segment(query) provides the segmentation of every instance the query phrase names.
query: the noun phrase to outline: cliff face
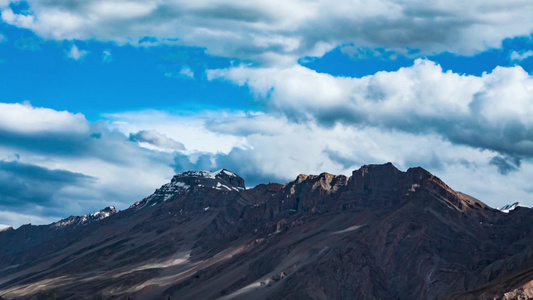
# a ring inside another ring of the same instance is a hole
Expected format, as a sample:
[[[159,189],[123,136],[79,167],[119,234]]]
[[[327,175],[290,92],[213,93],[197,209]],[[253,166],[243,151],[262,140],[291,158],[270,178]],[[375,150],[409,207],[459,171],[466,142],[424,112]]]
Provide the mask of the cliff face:
[[[0,294],[9,299],[47,299],[54,293],[58,298],[117,297],[139,299],[157,298],[188,299],[431,299],[486,286],[495,295],[506,293],[526,293],[528,268],[533,268],[532,232],[533,215],[529,209],[520,207],[507,213],[492,209],[476,199],[454,191],[439,179],[421,168],[412,168],[403,173],[390,164],[364,166],[347,177],[323,173],[319,175],[301,175],[287,184],[267,184],[245,190],[242,178],[226,170],[214,172],[188,172],[177,175],[153,194],[127,209],[86,225],[55,228],[48,226],[25,226],[0,233]],[[498,281],[520,276],[526,283],[503,285]],[[454,294],[455,299],[473,294]]]

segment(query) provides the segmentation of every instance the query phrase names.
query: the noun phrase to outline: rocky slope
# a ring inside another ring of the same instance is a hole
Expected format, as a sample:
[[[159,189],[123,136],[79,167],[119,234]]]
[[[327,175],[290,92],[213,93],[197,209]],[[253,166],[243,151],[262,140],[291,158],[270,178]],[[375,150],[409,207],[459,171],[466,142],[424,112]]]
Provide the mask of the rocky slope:
[[[370,299],[435,299],[441,297],[461,299],[483,295],[499,299],[505,295],[527,295],[533,263],[533,215],[531,210],[519,207],[506,213],[491,208],[470,196],[454,191],[439,179],[421,168],[413,168],[402,172],[390,164],[364,166],[347,177],[323,173],[319,175],[301,175],[287,184],[263,184],[246,190],[242,178],[226,170],[214,172],[188,172],[177,175],[153,194],[127,209],[100,220],[77,226],[23,226],[19,229],[0,232],[0,295],[7,299],[49,299],[54,295],[59,299],[168,299]]]

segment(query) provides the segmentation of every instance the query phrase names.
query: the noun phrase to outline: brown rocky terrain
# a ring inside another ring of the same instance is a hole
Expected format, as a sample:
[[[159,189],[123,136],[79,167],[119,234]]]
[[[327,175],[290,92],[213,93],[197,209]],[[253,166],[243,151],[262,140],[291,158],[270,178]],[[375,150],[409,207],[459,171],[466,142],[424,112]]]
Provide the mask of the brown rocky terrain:
[[[126,209],[89,222],[75,221],[39,226],[28,225],[0,232],[0,296],[9,299],[175,299],[437,299],[526,299],[531,296],[533,275],[533,212],[527,208],[519,207],[507,213],[500,212],[467,195],[454,191],[439,179],[421,168],[412,168],[404,172],[389,164],[363,166],[349,177],[323,173],[319,175],[301,175],[287,184],[263,184],[246,190],[242,178],[226,170],[215,172],[186,172],[178,175],[152,195]]]

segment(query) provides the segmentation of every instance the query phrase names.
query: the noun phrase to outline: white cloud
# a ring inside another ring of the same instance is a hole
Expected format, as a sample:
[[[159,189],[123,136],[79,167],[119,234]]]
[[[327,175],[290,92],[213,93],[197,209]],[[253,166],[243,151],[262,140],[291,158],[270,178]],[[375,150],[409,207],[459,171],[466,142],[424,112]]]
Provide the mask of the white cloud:
[[[512,51],[510,55],[511,61],[522,61],[531,57],[533,57],[533,50],[527,50],[529,51],[522,52]]]
[[[104,122],[88,123],[82,114],[74,114],[65,111],[61,112],[46,108],[34,108],[29,105],[0,103],[0,182],[0,211],[13,212],[24,210],[25,214],[35,216],[35,223],[66,217],[72,214],[78,215],[98,210],[110,204],[122,209],[150,194],[155,189],[170,179],[174,172],[172,166],[174,162],[173,155],[169,153],[149,150],[138,146],[125,135],[109,129]],[[18,225],[28,222],[29,218],[23,216],[2,214],[0,218],[1,224]]]
[[[361,78],[337,77],[327,74],[319,73],[301,66],[295,66],[287,68],[253,68],[241,67],[208,71],[208,78],[212,79],[219,78],[226,79],[240,85],[247,85],[255,95],[263,101],[271,111],[280,112],[295,121],[315,120],[328,127],[338,122],[359,126],[369,126],[394,129],[414,133],[436,133],[453,142],[496,151],[512,155],[533,157],[533,77],[518,66],[508,68],[498,67],[490,73],[479,76],[463,76],[450,72],[443,72],[440,66],[428,60],[417,60],[414,65],[394,72],[381,72]]]
[[[177,73],[171,72],[167,72],[163,75],[168,78],[188,79],[194,79],[195,75],[194,71],[191,68],[187,66],[183,66]]]
[[[380,0],[374,1],[338,1],[334,4],[325,0],[302,1],[286,1],[280,0],[251,2],[234,0],[221,2],[213,0],[192,1],[149,0],[145,1],[125,0],[71,1],[53,0],[49,1],[30,1],[31,15],[16,14],[8,7],[2,8],[2,18],[6,23],[33,30],[42,37],[60,40],[67,39],[114,41],[121,43],[138,44],[140,39],[147,36],[153,37],[160,42],[171,39],[183,45],[206,47],[209,53],[273,64],[294,64],[298,58],[308,55],[320,56],[336,46],[349,44],[371,48],[382,47],[399,50],[418,48],[425,54],[447,51],[463,54],[470,54],[493,47],[499,47],[503,39],[532,34],[533,20],[530,16],[533,9],[533,4],[530,0],[498,1],[458,1],[437,2]]]
[[[0,33],[0,43],[6,42],[7,40],[7,39],[4,35]]]
[[[30,223],[34,225],[39,224],[48,224],[58,220],[48,217],[40,217],[40,216],[21,213],[10,211],[4,211],[0,210],[0,220],[8,224],[0,224],[0,231],[6,227],[12,227],[16,228],[24,224]]]
[[[72,46],[69,52],[68,53],[68,57],[74,59],[74,60],[78,60],[82,58],[89,53],[85,50],[80,50],[76,45],[72,45]]]
[[[184,145],[174,140],[169,138],[165,135],[153,130],[143,130],[134,134],[130,132],[130,140],[138,142],[144,144],[145,147],[154,147],[153,149],[163,150],[164,151],[168,151],[185,150]]]
[[[157,3],[150,1],[104,1],[96,1],[90,5],[91,13],[103,19],[121,19],[126,20],[140,18],[150,15],[157,7]]]
[[[151,110],[146,111],[118,113],[116,114],[109,114],[104,116],[110,123],[110,128],[121,132],[126,135],[144,130],[153,130],[163,134],[173,140],[178,141],[184,145],[188,152],[209,152],[214,153],[218,152],[227,153],[235,147],[242,147],[244,140],[238,136],[217,132],[213,132],[205,128],[205,122],[217,116],[223,116],[227,114],[221,113],[207,112],[183,115],[173,115],[166,112]]]
[[[58,111],[47,108],[37,108],[26,102],[25,104],[13,103],[15,104],[0,103],[0,130],[17,132],[22,133],[85,133],[89,131],[89,125],[85,118],[82,114],[75,114],[65,111]]]
[[[179,74],[180,73],[183,77],[184,76],[188,78],[194,78],[194,73],[189,67],[185,66],[180,70]]]
[[[25,106],[26,112],[10,120],[11,126],[0,126],[0,175],[15,177],[30,173],[33,181],[39,174],[67,180],[49,192],[49,198],[37,200],[45,203],[37,207],[24,208],[26,216],[18,215],[13,203],[1,203],[0,223],[17,226],[30,220],[27,216],[33,216],[33,223],[49,222],[68,215],[87,213],[112,204],[122,209],[145,196],[170,179],[175,170],[204,169],[228,168],[243,176],[250,185],[262,182],[286,182],[293,179],[300,173],[317,174],[326,171],[331,173],[349,175],[362,164],[392,162],[402,169],[415,166],[422,166],[441,178],[452,187],[477,197],[493,206],[518,201],[531,205],[530,179],[533,175],[533,165],[529,159],[524,159],[520,168],[503,176],[490,161],[499,153],[494,150],[484,150],[468,145],[456,145],[435,132],[413,133],[403,129],[378,126],[335,123],[325,126],[310,118],[297,123],[278,113],[238,112],[207,112],[173,115],[166,112],[144,111],[107,115],[107,121],[90,123],[71,113]],[[66,137],[64,131],[39,131],[31,127],[21,131],[20,127],[29,120],[42,118],[43,111],[50,115],[58,114],[57,121],[49,120],[48,128],[63,127],[72,130]],[[157,144],[153,150],[146,149],[127,139],[131,133],[146,143]],[[171,145],[180,147],[182,142],[188,149],[176,152],[156,151]],[[68,119],[87,124],[88,129],[79,131]],[[15,111],[24,105],[3,104],[5,108]],[[73,177],[79,177],[81,181],[68,181]],[[45,183],[39,191],[48,191]],[[16,165],[25,173],[17,173]],[[460,113],[461,109],[449,108]]]
[[[30,15],[20,14],[15,14],[10,8],[6,7],[1,10],[1,17],[3,21],[7,23],[18,27],[31,29],[34,25],[35,23],[34,16]]]
[[[212,134],[221,133],[228,137],[243,139],[242,146],[232,148],[230,151],[190,151],[176,156],[177,170],[227,168],[237,173],[245,178],[249,186],[259,183],[274,182],[283,183],[293,179],[300,173],[317,174],[326,171],[331,173],[348,175],[363,164],[392,162],[401,169],[405,170],[410,167],[421,166],[440,177],[453,188],[472,195],[495,207],[513,201],[520,201],[532,206],[530,185],[527,179],[533,177],[533,165],[528,159],[523,162],[521,168],[504,176],[489,162],[498,152],[462,145],[456,145],[433,133],[416,134],[398,130],[364,126],[360,127],[338,124],[328,127],[324,127],[311,120],[298,123],[290,122],[286,117],[263,114],[245,114],[241,113],[227,114],[220,113],[202,117],[195,125],[198,131],[207,131]],[[178,127],[186,120],[176,115],[172,120],[168,119],[164,122],[167,131],[160,131],[168,135],[173,133],[172,121]],[[148,111],[144,118],[151,118],[153,122],[143,122],[142,128],[161,128],[153,111]],[[205,140],[206,147],[199,147],[206,149],[210,140]],[[129,122],[135,123],[136,119],[131,118]],[[144,112],[137,112],[138,117]]]

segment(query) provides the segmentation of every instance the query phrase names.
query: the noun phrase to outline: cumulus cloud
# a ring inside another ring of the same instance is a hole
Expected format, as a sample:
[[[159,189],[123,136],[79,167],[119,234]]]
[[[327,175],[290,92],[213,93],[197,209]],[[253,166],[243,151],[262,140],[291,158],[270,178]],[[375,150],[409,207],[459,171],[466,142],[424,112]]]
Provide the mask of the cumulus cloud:
[[[533,157],[533,93],[533,77],[519,67],[498,67],[490,73],[479,76],[466,76],[457,74],[450,71],[444,72],[440,66],[431,61],[418,59],[413,66],[390,72],[381,72],[361,78],[339,77],[316,72],[301,66],[295,66],[287,68],[256,68],[238,67],[227,69],[209,71],[208,75],[210,79],[226,79],[240,85],[245,85],[274,112],[283,114],[293,121],[302,122],[309,120],[315,120],[324,126],[332,126],[337,123],[359,126],[368,126],[386,129],[393,129],[416,134],[435,133],[452,142],[482,149],[489,149],[500,153],[518,157]]]
[[[72,46],[67,55],[70,59],[71,58],[75,60],[78,60],[82,58],[89,53],[85,50],[80,50],[76,45],[72,45]]]
[[[388,128],[377,126],[355,126],[351,123],[336,122],[325,126],[317,119],[311,118],[295,122],[284,114],[251,112],[203,112],[192,115],[161,112],[151,110],[109,115],[104,122],[90,123],[75,114],[16,104],[4,105],[8,109],[27,109],[23,119],[13,119],[11,126],[0,126],[0,177],[11,178],[0,181],[0,210],[7,212],[0,215],[0,224],[17,225],[30,221],[15,212],[21,209],[37,223],[98,210],[108,205],[124,208],[147,195],[171,178],[173,173],[188,170],[194,170],[227,168],[244,177],[248,186],[268,182],[286,182],[293,179],[300,173],[316,174],[326,171],[331,173],[349,175],[362,164],[392,162],[402,169],[420,165],[439,176],[454,188],[478,197],[495,207],[517,199],[527,204],[530,182],[526,179],[533,175],[533,166],[528,159],[516,160],[492,150],[483,150],[467,145],[458,145],[434,132],[411,132],[398,128]],[[62,131],[50,130],[43,132],[31,128],[20,131],[15,129],[27,119],[37,119],[43,111],[61,116],[66,125],[71,118],[85,124],[85,130],[80,131],[73,125]],[[170,145],[181,147],[181,142],[188,150],[172,151],[159,151]],[[512,192],[500,186],[513,186]]]
[[[28,104],[12,104],[0,103],[0,209],[12,212],[23,207],[25,214],[50,220],[92,212],[109,205],[114,205],[122,209],[150,194],[156,188],[167,181],[173,174],[174,157],[169,153],[150,150],[131,142],[126,135],[109,129],[104,122],[89,123],[83,115],[43,108],[35,108]],[[5,219],[0,218],[0,223],[17,226],[28,221],[24,219],[13,221],[17,214]]]
[[[32,106],[28,101],[24,103],[16,103],[12,104],[4,103],[0,103],[0,132],[11,132],[31,134],[42,133],[64,133],[68,132],[83,133],[89,131],[89,125],[85,118],[82,114],[75,114],[65,111],[58,111],[47,108],[37,108]]]
[[[146,143],[161,149],[166,150],[186,150],[183,144],[169,138],[163,134],[157,132],[153,130],[143,130],[134,134],[130,132],[129,138],[130,140],[142,143]]]
[[[222,112],[204,112],[181,114],[171,114],[167,112],[151,110],[119,113],[103,115],[110,122],[109,127],[126,135],[144,130],[152,130],[163,134],[174,141],[178,141],[184,145],[188,153],[195,152],[207,152],[214,153],[218,152],[227,153],[235,147],[242,147],[244,144],[244,139],[240,136],[222,132],[214,132],[205,126],[206,122],[210,122],[213,120],[223,120],[230,116],[238,116],[243,114],[239,113],[235,115]]]
[[[42,37],[60,40],[67,39],[112,41],[137,44],[145,37],[151,37],[159,43],[166,42],[192,46],[206,47],[209,53],[259,62],[282,64],[293,63],[299,58],[305,56],[318,56],[339,45],[351,44],[363,47],[388,47],[395,49],[416,48],[423,54],[447,51],[464,54],[470,54],[492,47],[498,47],[505,38],[530,34],[533,28],[533,21],[530,17],[533,5],[529,0],[516,0],[511,3],[498,1],[450,1],[430,4],[419,1],[339,1],[332,5],[330,1],[321,0],[305,1],[269,1],[251,2],[232,0],[223,2],[210,0],[204,1],[126,1],[118,0],[74,1],[52,0],[48,1],[29,1],[31,14],[17,14],[6,6],[1,10],[3,22],[32,30]]]
[[[451,148],[449,144],[434,136],[418,137],[412,134],[397,132],[385,132],[377,128],[356,128],[339,124],[331,127],[324,127],[311,121],[298,123],[292,122],[282,116],[259,115],[240,115],[212,120],[206,120],[205,126],[214,132],[220,132],[246,137],[245,147],[235,147],[227,153],[211,153],[201,152],[176,155],[175,164],[176,171],[191,169],[214,169],[224,167],[236,172],[245,178],[249,186],[271,181],[284,182],[291,180],[300,173],[316,174],[326,171],[336,174],[350,174],[352,170],[364,164],[392,161],[399,166],[404,166],[408,155],[417,152],[418,163],[423,162],[428,167],[433,155],[431,148],[437,144],[447,144],[445,148]],[[416,142],[423,143],[426,147],[416,147]],[[397,143],[398,138],[411,142]],[[468,157],[466,150],[462,157]],[[443,160],[450,159],[443,156]],[[396,135],[396,139],[390,138]]]
[[[454,144],[438,135],[431,133],[418,134],[375,127],[359,127],[337,123],[327,128],[311,120],[298,123],[292,122],[285,117],[260,114],[235,114],[215,117],[211,120],[206,119],[203,126],[214,132],[219,132],[245,137],[245,147],[235,147],[227,153],[217,153],[201,151],[175,154],[175,171],[227,168],[244,177],[248,186],[253,186],[259,183],[274,182],[284,183],[294,179],[299,173],[316,174],[326,171],[331,173],[348,175],[363,164],[392,162],[402,170],[416,166],[421,166],[440,177],[453,188],[472,195],[495,207],[513,200],[528,203],[530,196],[528,176],[533,175],[533,165],[530,160],[521,161],[505,158],[508,162],[518,167],[515,171],[502,174],[493,159],[499,156],[495,151],[478,149],[463,145]],[[512,186],[511,189],[501,187]]]

